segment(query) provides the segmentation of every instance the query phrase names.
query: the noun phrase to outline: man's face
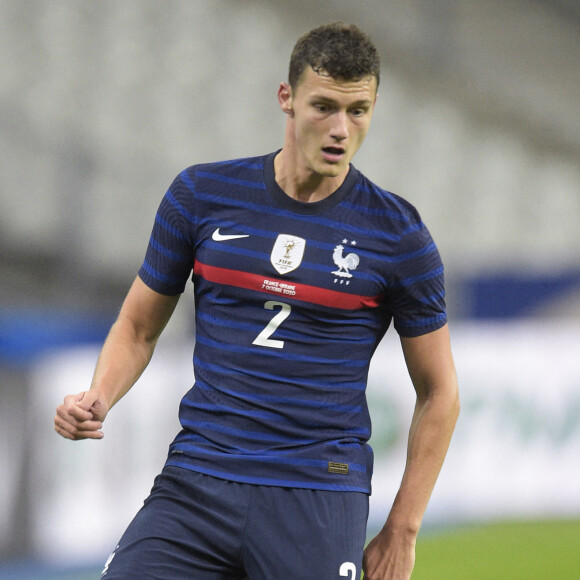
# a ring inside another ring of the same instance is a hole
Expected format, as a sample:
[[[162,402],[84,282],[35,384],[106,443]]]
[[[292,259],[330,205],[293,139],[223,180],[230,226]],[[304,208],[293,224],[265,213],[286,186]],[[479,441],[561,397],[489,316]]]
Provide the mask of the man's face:
[[[376,98],[377,81],[375,77],[369,76],[357,81],[342,81],[316,72],[308,66],[293,91],[288,87],[288,94],[285,105],[281,97],[281,104],[284,111],[289,114],[292,124],[290,137],[296,146],[297,160],[303,170],[327,177],[336,177],[346,173],[350,162],[360,147],[368,131]]]

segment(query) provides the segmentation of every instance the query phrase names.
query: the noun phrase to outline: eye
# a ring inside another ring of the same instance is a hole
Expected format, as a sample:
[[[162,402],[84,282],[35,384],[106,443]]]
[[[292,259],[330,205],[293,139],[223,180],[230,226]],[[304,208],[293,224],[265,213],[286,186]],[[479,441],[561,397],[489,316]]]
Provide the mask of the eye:
[[[360,117],[364,116],[367,112],[367,109],[363,107],[359,107],[351,110],[351,114],[355,117]]]

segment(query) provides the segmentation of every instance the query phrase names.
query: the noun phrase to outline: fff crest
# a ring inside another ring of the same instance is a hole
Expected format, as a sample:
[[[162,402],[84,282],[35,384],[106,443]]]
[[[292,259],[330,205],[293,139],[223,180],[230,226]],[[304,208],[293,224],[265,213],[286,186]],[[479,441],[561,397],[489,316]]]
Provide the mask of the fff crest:
[[[271,262],[278,273],[285,274],[296,269],[301,263],[304,253],[306,243],[305,239],[296,236],[285,234],[279,234],[274,244],[271,254]]]

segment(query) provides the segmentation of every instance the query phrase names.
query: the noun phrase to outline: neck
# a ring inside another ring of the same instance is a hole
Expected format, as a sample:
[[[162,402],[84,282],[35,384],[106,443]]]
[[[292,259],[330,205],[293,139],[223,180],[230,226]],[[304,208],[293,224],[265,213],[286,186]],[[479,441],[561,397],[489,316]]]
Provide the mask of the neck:
[[[348,169],[341,175],[334,177],[324,176],[316,173],[308,169],[301,169],[297,155],[293,152],[291,147],[285,146],[276,157],[274,161],[275,178],[277,183],[284,192],[290,197],[299,201],[309,203],[320,201],[328,197],[338,189],[348,174]]]

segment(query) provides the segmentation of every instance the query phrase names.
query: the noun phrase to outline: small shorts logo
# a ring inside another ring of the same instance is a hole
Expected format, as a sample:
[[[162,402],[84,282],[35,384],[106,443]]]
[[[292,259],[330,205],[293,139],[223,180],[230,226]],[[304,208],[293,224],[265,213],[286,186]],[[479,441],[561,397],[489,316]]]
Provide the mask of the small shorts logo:
[[[106,562],[103,570],[101,573],[101,578],[104,578],[108,571],[108,569],[112,561],[115,556],[116,550],[120,547],[117,545],[112,553],[111,553]]]

